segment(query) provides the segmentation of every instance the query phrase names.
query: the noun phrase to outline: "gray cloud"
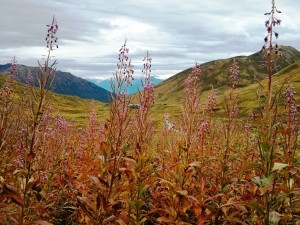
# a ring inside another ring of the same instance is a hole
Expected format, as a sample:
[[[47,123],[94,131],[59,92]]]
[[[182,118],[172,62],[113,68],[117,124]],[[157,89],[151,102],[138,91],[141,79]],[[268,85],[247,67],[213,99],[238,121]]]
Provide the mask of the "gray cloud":
[[[45,47],[46,24],[49,24],[53,15],[57,18],[59,25],[59,48],[55,55],[59,62],[58,69],[65,71],[69,71],[78,76],[85,77],[109,77],[115,72],[118,55],[118,50],[127,37],[131,57],[137,74],[140,74],[141,62],[148,49],[153,59],[153,75],[168,76],[192,66],[196,61],[201,63],[212,60],[251,53],[260,50],[266,31],[263,24],[267,17],[262,15],[271,9],[271,1],[251,0],[215,0],[211,1],[175,0],[128,0],[124,1],[112,0],[108,1],[100,0],[55,0],[49,1],[29,0],[25,1],[17,0],[4,1],[2,0],[0,19],[1,34],[0,49],[0,64],[9,62],[13,56],[17,57],[19,63],[34,66],[44,53]],[[300,50],[300,21],[298,17],[298,11],[300,7],[300,0],[277,0],[278,9],[284,13],[278,15],[282,21],[282,25],[277,28],[280,35],[278,43],[293,46]]]

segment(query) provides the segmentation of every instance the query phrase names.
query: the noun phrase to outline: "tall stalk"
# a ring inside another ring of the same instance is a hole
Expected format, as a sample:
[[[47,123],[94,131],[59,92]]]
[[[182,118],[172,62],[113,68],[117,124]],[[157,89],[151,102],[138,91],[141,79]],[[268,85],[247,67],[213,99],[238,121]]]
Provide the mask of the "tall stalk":
[[[272,168],[274,164],[275,151],[277,131],[276,123],[277,117],[277,112],[278,92],[274,93],[273,86],[273,75],[275,71],[276,67],[275,63],[277,56],[280,56],[279,48],[278,44],[274,41],[274,37],[278,39],[278,33],[273,30],[276,25],[280,25],[281,21],[275,17],[275,13],[281,13],[276,7],[275,0],[272,0],[272,6],[271,11],[264,14],[269,16],[269,20],[266,20],[265,25],[267,29],[267,35],[264,39],[265,44],[263,46],[261,51],[265,64],[266,69],[267,83],[264,87],[265,96],[265,100],[263,110],[262,126],[262,131],[257,139],[260,153],[262,159],[264,170],[264,175],[266,179],[271,179]],[[264,220],[265,224],[269,224],[270,210],[272,194],[273,190],[269,190],[264,196],[264,202],[266,210]]]
[[[53,82],[55,74],[55,70],[56,60],[50,65],[52,51],[58,48],[56,34],[58,27],[55,17],[53,17],[51,24],[46,26],[48,26],[48,31],[46,39],[47,45],[47,51],[45,60],[43,65],[39,64],[37,71],[37,79],[39,86],[37,91],[33,86],[31,89],[33,95],[33,99],[30,99],[30,103],[32,114],[32,124],[30,124],[30,136],[27,141],[27,148],[28,150],[25,154],[24,166],[26,170],[23,195],[24,203],[21,208],[21,212],[19,221],[20,225],[23,225],[29,205],[29,183],[33,173],[32,168],[36,154],[35,149],[35,145],[37,141],[36,137],[43,114],[45,109],[47,97],[48,92]]]

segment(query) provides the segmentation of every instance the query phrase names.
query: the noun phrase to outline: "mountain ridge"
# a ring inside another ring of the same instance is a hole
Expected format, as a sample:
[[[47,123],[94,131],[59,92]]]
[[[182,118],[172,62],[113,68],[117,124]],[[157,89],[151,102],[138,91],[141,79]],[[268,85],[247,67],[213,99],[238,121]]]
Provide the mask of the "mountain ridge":
[[[110,102],[111,92],[108,91],[82,78],[78,77],[74,75],[69,72],[65,72],[58,70],[56,72],[55,78],[50,89],[52,91],[59,94],[69,95],[73,96],[77,96],[84,99],[92,99],[103,102]],[[34,78],[35,87],[38,83],[36,77],[36,73],[37,67],[32,67],[24,65],[18,64],[18,75],[16,78],[16,80],[22,83],[26,83],[26,80],[29,69],[30,70]],[[9,75],[9,71],[11,64],[7,63],[9,64],[0,65],[0,72],[6,75]]]

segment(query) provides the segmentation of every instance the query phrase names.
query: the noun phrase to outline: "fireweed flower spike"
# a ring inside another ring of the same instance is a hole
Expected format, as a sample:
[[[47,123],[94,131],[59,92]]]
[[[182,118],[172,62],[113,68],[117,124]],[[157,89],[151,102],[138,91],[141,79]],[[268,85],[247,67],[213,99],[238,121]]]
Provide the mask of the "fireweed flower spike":
[[[185,81],[184,86],[185,84],[185,93],[187,97],[187,102],[191,110],[192,109],[196,109],[199,105],[200,103],[198,97],[198,93],[199,82],[201,71],[200,65],[199,65],[196,63],[194,67],[192,69],[191,73]]]
[[[285,101],[285,107],[287,111],[287,121],[294,122],[296,121],[296,116],[298,112],[296,102],[295,96],[296,94],[296,90],[294,86],[290,84],[290,80],[288,84],[284,93]]]
[[[129,50],[126,45],[127,44],[126,42],[128,41],[125,41],[124,45],[120,48],[119,53],[119,62],[117,66],[119,71],[118,71],[119,73],[126,83],[130,84],[130,81],[133,80],[133,74],[134,72],[132,64],[131,66],[131,61],[128,56]]]
[[[125,45],[127,44],[127,40],[125,40],[125,42],[121,47],[119,50],[119,55],[118,59],[119,61],[117,64],[117,70],[115,74],[114,75],[114,82],[112,81],[111,85],[114,95],[112,98],[115,99],[118,97],[126,96],[128,93],[128,86],[131,85],[131,81],[133,80],[134,68],[128,55],[129,55],[129,48]]]
[[[151,81],[151,75],[150,77],[151,71],[151,67],[152,59],[147,50],[147,53],[143,60],[144,64],[143,63],[143,68],[142,72],[144,75],[144,79],[143,83],[144,89],[144,101],[142,105],[145,104],[149,103],[152,104],[154,103],[154,85]]]
[[[239,68],[238,64],[234,61],[234,63],[230,66],[229,73],[230,73],[229,78],[229,86],[233,89],[235,89],[237,85],[239,80],[238,78],[239,72]]]
[[[279,34],[275,31],[274,32],[274,27],[281,24],[281,20],[275,17],[276,12],[277,13],[281,13],[281,11],[277,10],[275,3],[275,0],[273,0],[272,3],[272,10],[269,12],[264,14],[271,16],[265,21],[265,25],[267,29],[267,35],[264,39],[265,44],[263,46],[261,50],[261,52],[264,58],[275,54],[276,55],[281,56],[278,45],[276,42],[273,42],[273,34],[277,40],[278,36],[279,38]]]
[[[58,25],[56,20],[54,16],[53,15],[53,19],[51,24],[46,26],[48,27],[48,31],[45,41],[46,39],[47,47],[50,51],[51,51],[55,49],[56,48],[58,48],[57,42],[58,38],[57,39],[56,34],[58,30]]]
[[[11,79],[15,79],[18,74],[18,67],[16,58],[14,57],[11,63],[10,72],[10,77]]]

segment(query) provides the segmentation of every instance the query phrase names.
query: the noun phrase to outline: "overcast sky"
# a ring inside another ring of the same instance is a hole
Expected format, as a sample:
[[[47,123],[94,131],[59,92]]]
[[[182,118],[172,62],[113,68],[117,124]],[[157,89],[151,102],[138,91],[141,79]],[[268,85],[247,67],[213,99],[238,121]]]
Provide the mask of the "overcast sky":
[[[84,78],[109,78],[115,72],[119,49],[126,39],[130,50],[129,55],[135,68],[135,74],[141,74],[141,65],[143,57],[148,49],[152,57],[152,75],[166,78],[192,66],[197,62],[200,63],[240,55],[248,55],[260,50],[266,33],[264,24],[267,17],[263,14],[271,10],[271,0],[0,0],[1,9],[0,18],[0,64],[8,63],[15,55],[19,64],[35,66],[45,52],[45,38],[47,30],[46,24],[50,23],[54,14],[59,24],[58,37],[59,49],[54,54],[59,63],[58,70],[67,71]],[[279,34],[278,44],[290,45],[300,50],[300,0],[276,0],[278,10],[283,12],[277,16],[283,23],[276,29]]]

